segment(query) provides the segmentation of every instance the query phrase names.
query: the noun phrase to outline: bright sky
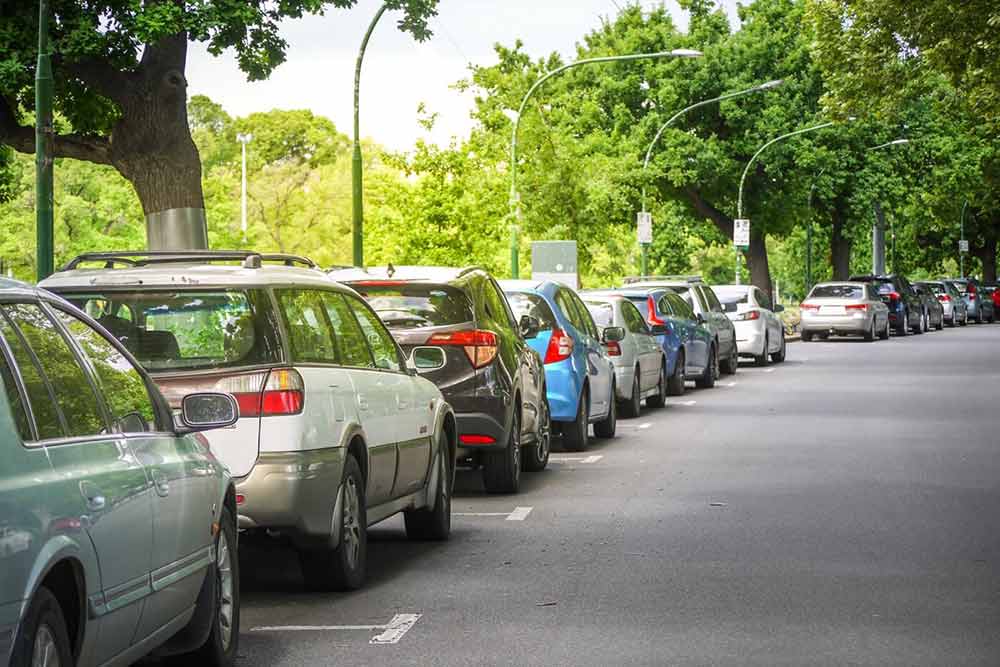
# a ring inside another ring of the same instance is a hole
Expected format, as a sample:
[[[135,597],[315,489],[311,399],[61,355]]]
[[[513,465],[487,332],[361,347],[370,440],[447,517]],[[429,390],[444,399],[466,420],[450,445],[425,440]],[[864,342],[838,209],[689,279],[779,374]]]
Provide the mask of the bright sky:
[[[466,137],[472,125],[469,115],[474,97],[451,89],[453,83],[466,77],[468,63],[489,64],[496,62],[492,47],[496,42],[510,46],[520,37],[527,52],[535,59],[557,50],[567,61],[573,58],[575,43],[630,0],[440,0],[438,16],[431,21],[434,37],[421,45],[395,27],[396,13],[387,13],[379,23],[368,46],[361,78],[361,134],[396,150],[410,149],[419,136],[444,145],[454,136]],[[205,94],[221,104],[232,115],[241,116],[256,111],[306,108],[332,119],[340,131],[350,135],[353,109],[352,95],[354,66],[360,41],[381,0],[360,0],[354,10],[330,10],[326,16],[287,21],[282,34],[289,43],[286,60],[266,82],[248,83],[237,67],[232,52],[215,59],[197,44],[190,50],[187,72],[191,94]],[[687,28],[687,17],[673,0],[642,0],[643,7],[666,6],[682,29]],[[417,124],[417,108],[420,101],[439,116],[433,132],[429,134]],[[735,25],[737,0],[719,0]]]

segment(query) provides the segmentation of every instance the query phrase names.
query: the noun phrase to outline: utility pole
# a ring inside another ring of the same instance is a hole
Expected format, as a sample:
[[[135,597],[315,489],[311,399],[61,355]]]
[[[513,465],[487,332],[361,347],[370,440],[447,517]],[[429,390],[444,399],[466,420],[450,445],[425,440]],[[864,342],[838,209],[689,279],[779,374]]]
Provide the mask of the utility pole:
[[[53,82],[49,49],[48,25],[49,21],[49,0],[39,0],[38,50],[35,83],[36,138],[36,274],[39,281],[51,275],[54,269],[53,250],[53,208],[53,123],[52,116]]]
[[[241,220],[242,240],[245,245],[247,242],[247,229],[248,231],[247,214],[247,145],[252,139],[252,134],[237,133],[237,139],[241,144],[242,159],[241,164]]]
[[[964,279],[964,259],[968,248],[964,232],[964,219],[968,201],[964,200],[960,218],[960,277]]]

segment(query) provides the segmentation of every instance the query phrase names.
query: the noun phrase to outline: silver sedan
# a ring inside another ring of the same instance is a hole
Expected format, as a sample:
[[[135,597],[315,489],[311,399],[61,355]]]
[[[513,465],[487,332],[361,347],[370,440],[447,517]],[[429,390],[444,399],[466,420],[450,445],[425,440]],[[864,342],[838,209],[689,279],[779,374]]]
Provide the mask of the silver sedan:
[[[828,282],[815,285],[800,307],[802,340],[809,343],[815,335],[824,338],[831,334],[844,335],[862,335],[867,341],[873,341],[877,336],[883,340],[888,338],[890,329],[887,307],[870,284],[859,282]]]

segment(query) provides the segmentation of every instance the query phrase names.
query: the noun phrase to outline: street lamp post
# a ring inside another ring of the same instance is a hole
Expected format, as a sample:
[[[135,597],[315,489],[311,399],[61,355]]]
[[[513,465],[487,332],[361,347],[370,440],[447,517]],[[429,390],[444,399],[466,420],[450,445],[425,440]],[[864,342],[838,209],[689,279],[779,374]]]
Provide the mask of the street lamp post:
[[[743,197],[745,180],[751,167],[759,155],[770,146],[785,139],[798,135],[832,126],[835,123],[831,121],[781,135],[767,142],[760,148],[756,152],[747,163],[740,179],[738,194],[737,219],[743,219]],[[740,269],[739,249],[734,244],[735,258],[735,284],[740,285]],[[853,116],[848,120],[853,121]]]
[[[641,210],[644,217],[647,212],[646,205],[646,195],[645,174],[648,168],[654,148],[664,132],[676,119],[693,110],[700,107],[757,92],[765,91],[782,85],[784,81],[779,79],[771,81],[743,90],[726,94],[692,104],[679,111],[669,118],[659,129],[652,140],[645,154],[642,168],[643,172],[643,185],[641,193]],[[643,243],[641,249],[641,273],[643,277],[647,274],[648,252],[648,244]]]
[[[812,284],[812,259],[813,237],[812,212],[811,203],[816,186],[819,179],[825,171],[827,167],[823,167],[814,179],[811,185],[807,200],[807,208],[808,214],[806,234],[806,282],[805,289],[807,293],[811,290]]]
[[[675,49],[670,51],[589,58],[578,60],[550,71],[534,82],[521,101],[512,131],[511,148],[511,184],[509,205],[512,223],[511,234],[511,277],[515,279],[519,278],[518,223],[520,217],[520,198],[517,188],[516,174],[517,164],[517,141],[520,122],[527,104],[534,92],[548,79],[567,70],[581,65],[669,57],[697,58],[703,54],[699,51],[688,49]]]
[[[873,235],[873,246],[872,250],[873,260],[873,272],[878,273],[876,266],[879,264],[879,258],[881,258],[881,264],[884,265],[884,215],[880,214],[881,209],[876,207],[876,226]],[[895,260],[895,251],[896,239],[894,229],[894,219],[890,219],[891,251],[890,264],[892,272],[896,271]],[[909,140],[904,138],[900,138],[870,148],[865,152],[870,152],[900,145],[908,144]],[[883,244],[879,248],[876,239],[877,239]]]
[[[965,200],[962,209],[960,217],[960,277],[964,279],[964,261],[965,253],[964,248],[965,244],[964,225],[964,217],[968,202],[969,201]]]
[[[54,266],[53,255],[54,242],[53,219],[53,117],[52,113],[53,87],[48,31],[49,17],[49,0],[39,0],[38,50],[35,81],[36,193],[36,274],[39,281],[52,274]]]
[[[247,242],[247,231],[248,227],[247,222],[247,145],[252,139],[252,134],[237,133],[237,139],[241,144],[242,159],[241,162],[242,167],[241,174],[241,220],[242,240],[244,244]]]
[[[363,202],[362,157],[359,134],[360,86],[360,77],[365,51],[375,26],[388,8],[384,3],[376,13],[368,27],[361,44],[356,61],[354,84],[353,147],[352,162],[352,231],[353,265],[359,267],[363,266]]]

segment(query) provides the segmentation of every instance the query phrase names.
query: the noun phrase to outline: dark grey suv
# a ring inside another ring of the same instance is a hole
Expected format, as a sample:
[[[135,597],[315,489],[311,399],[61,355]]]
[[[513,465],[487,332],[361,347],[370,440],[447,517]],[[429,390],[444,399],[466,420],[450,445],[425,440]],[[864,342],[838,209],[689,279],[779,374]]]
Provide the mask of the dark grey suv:
[[[921,334],[927,330],[928,313],[920,296],[913,288],[911,284],[904,276],[896,274],[888,275],[866,275],[852,276],[849,280],[853,282],[863,282],[873,284],[877,289],[880,297],[889,309],[889,320],[897,336],[905,336],[912,330],[916,334]]]
[[[459,463],[482,468],[485,488],[490,493],[516,493],[519,489],[521,469],[538,472],[548,464],[550,436],[550,417],[546,394],[544,367],[537,353],[524,340],[538,334],[539,321],[527,316],[517,320],[497,282],[482,268],[392,267],[331,271],[330,277],[355,289],[367,299],[406,353],[417,360],[423,348],[437,348],[445,352],[445,366],[424,372],[423,376],[436,384],[455,411],[459,440]]]

